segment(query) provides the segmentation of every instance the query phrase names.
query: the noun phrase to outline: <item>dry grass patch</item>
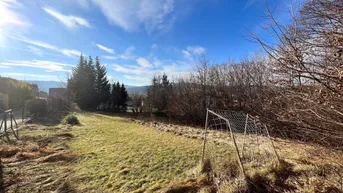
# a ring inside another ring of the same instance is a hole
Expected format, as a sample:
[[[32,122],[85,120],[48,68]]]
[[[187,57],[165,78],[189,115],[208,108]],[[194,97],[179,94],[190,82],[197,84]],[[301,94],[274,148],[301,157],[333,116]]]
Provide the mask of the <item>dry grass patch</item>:
[[[75,137],[70,144],[71,148],[75,149],[80,155],[74,169],[73,178],[80,191],[115,192],[155,192],[167,186],[174,179],[184,176],[185,172],[193,168],[198,164],[200,159],[202,142],[201,140],[189,139],[183,137],[157,131],[151,128],[138,124],[126,119],[104,115],[88,113],[78,114],[79,119],[83,123],[83,127],[75,127],[72,132]]]

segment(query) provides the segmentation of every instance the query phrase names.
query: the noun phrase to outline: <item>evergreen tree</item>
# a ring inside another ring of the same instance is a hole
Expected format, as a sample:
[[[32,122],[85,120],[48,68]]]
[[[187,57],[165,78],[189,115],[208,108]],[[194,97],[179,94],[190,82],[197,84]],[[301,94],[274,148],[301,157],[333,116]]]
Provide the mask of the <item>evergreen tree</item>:
[[[94,98],[95,88],[94,86],[96,75],[94,67],[92,58],[90,57],[88,63],[87,61],[81,53],[80,58],[78,64],[72,70],[72,74],[70,78],[68,80],[68,88],[70,95],[74,101],[78,104],[81,109],[94,109],[95,107]]]
[[[166,74],[164,73],[163,72],[161,83],[160,103],[161,102],[160,106],[160,110],[163,111],[167,110],[168,106],[169,96],[169,94],[171,90],[171,85]]]
[[[93,60],[91,56],[89,56],[89,59],[85,69],[86,73],[86,93],[87,93],[85,97],[87,101],[87,108],[90,109],[95,109],[97,105],[96,98],[96,89],[95,85],[96,77],[96,73],[95,66]]]
[[[119,103],[123,110],[126,110],[127,106],[128,96],[127,91],[123,83],[120,88],[120,94]]]
[[[107,72],[105,67],[101,65],[98,57],[96,57],[96,63],[95,65],[96,75],[95,87],[96,91],[96,103],[98,107],[100,104],[104,104],[108,102],[110,98],[110,87],[111,87],[107,78]]]
[[[112,86],[111,96],[112,108],[117,111],[119,111],[120,103],[119,105],[120,91],[120,85],[118,81],[117,83],[113,83]]]
[[[151,110],[154,109],[158,111],[166,111],[168,108],[169,95],[171,91],[171,85],[168,79],[168,77],[165,73],[161,76],[154,76],[152,80],[152,84],[148,89],[148,102]]]

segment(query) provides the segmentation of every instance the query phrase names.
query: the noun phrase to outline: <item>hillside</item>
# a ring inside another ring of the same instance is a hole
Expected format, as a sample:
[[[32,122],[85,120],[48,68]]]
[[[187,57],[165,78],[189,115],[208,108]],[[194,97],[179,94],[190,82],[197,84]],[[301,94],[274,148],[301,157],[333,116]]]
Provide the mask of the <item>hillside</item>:
[[[303,193],[324,192],[341,192],[340,188],[342,187],[340,162],[343,158],[341,151],[335,151],[324,147],[288,140],[274,139],[275,145],[282,161],[277,165],[270,166],[260,171],[253,166],[246,166],[251,169],[245,182],[240,176],[232,144],[218,143],[212,146],[212,151],[217,155],[215,159],[223,160],[220,165],[200,166],[202,143],[202,129],[154,122],[145,122],[108,115],[92,113],[78,113],[77,116],[82,124],[78,126],[59,124],[64,115],[53,115],[22,127],[20,132],[21,140],[16,143],[3,144],[0,149],[0,156],[2,160],[3,176],[3,186],[6,192],[109,192],[143,192],[186,193],[201,192],[206,193],[215,192],[218,183],[223,183],[218,192],[299,192]],[[219,176],[223,180],[234,180],[227,183],[213,181],[213,176]],[[221,136],[220,132],[212,132],[214,136]],[[223,137],[222,141],[230,142],[227,137]],[[221,173],[216,173],[219,167]]]
[[[65,82],[57,81],[27,81],[31,84],[37,84],[39,89],[43,91],[48,93],[49,92],[49,88],[64,88],[66,87],[66,83]],[[129,95],[130,94],[146,94],[148,86],[136,86],[126,85],[126,87]]]

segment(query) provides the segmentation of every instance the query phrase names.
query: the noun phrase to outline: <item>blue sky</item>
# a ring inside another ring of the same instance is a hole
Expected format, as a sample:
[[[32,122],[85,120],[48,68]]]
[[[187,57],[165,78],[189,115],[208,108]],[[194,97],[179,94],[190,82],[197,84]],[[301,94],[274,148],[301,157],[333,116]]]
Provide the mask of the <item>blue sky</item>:
[[[57,0],[32,0],[28,1],[0,0],[0,76],[26,80],[50,80],[65,81],[72,68],[78,61],[81,52],[86,56],[99,56],[101,63],[107,67],[108,75],[111,81],[119,81],[129,85],[147,85],[154,74],[165,72],[171,76],[175,76],[193,70],[196,56],[204,53],[217,62],[225,62],[229,59],[238,60],[260,50],[258,45],[247,40],[248,31],[258,34],[267,39],[269,38],[268,34],[260,28],[266,23],[265,14],[265,0]],[[289,19],[285,11],[289,5],[283,0],[269,0],[268,4],[281,22]]]

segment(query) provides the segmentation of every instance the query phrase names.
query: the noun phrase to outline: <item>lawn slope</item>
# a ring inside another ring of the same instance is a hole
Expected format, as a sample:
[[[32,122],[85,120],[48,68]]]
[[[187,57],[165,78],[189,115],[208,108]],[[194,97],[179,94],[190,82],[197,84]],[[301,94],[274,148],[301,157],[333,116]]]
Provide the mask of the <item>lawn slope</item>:
[[[199,162],[201,154],[201,149],[202,141],[197,139],[188,139],[183,137],[157,131],[151,128],[134,123],[128,119],[97,114],[86,113],[82,114],[78,114],[82,126],[78,127],[74,127],[72,132],[75,137],[69,146],[79,154],[78,162],[74,166],[72,176],[73,183],[79,191],[113,192],[153,192],[165,187],[173,180],[179,177],[182,177],[185,172],[195,167]]]

